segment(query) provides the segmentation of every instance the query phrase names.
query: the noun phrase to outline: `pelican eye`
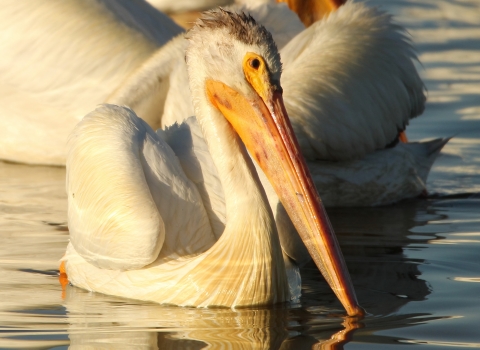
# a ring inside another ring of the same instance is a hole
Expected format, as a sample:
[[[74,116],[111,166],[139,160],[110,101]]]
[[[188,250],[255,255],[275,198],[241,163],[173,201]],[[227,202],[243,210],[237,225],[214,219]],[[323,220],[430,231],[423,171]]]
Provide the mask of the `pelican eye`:
[[[257,70],[260,67],[261,63],[259,59],[257,58],[253,58],[255,59],[251,59],[249,62],[250,67],[252,67],[252,68]]]
[[[242,64],[246,80],[250,85],[262,99],[266,100],[270,93],[271,88],[271,80],[267,65],[263,57],[256,53],[247,52],[244,57]]]

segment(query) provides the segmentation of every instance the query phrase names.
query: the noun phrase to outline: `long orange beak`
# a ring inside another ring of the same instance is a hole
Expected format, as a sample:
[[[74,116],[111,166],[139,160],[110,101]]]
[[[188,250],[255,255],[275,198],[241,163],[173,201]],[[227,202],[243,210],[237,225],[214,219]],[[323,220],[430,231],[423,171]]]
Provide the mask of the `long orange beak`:
[[[248,100],[241,94],[221,82],[210,80],[206,80],[206,92],[212,104],[219,109],[239,135],[252,156],[258,163],[268,177],[317,266],[345,308],[349,315],[363,315],[364,311],[358,304],[352,283],[335,235],[324,208],[318,195],[296,139],[284,106],[282,95],[269,82],[262,78],[262,74],[258,74],[253,78],[247,78],[257,92],[256,98]]]

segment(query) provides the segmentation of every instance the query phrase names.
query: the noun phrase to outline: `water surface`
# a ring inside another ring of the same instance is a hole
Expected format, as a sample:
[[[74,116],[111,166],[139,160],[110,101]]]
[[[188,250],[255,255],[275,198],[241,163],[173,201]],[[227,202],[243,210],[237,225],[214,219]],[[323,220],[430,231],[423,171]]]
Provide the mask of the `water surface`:
[[[392,0],[388,1],[372,0],[370,4],[377,5],[394,14],[399,22],[406,26],[417,46],[422,64],[419,68],[428,88],[429,100],[425,114],[411,123],[407,133],[412,140],[453,136],[436,163],[428,182],[431,198],[409,200],[392,206],[377,208],[330,209],[329,213],[347,261],[360,302],[368,311],[368,316],[360,321],[344,317],[343,309],[313,264],[303,268],[303,296],[299,304],[246,309],[198,309],[170,307],[91,293],[69,286],[63,292],[58,281],[58,261],[62,256],[68,240],[66,221],[65,169],[0,163],[0,348],[43,349],[48,348],[163,349],[167,348],[298,349],[392,349],[402,348],[449,349],[480,348],[480,64],[480,3],[476,0],[451,1],[443,0]]]

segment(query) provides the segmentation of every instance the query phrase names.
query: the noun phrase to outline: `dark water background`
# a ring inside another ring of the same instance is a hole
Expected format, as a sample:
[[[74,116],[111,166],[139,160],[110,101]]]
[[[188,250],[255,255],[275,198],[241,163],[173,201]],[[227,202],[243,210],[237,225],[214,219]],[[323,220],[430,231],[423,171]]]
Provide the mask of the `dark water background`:
[[[476,0],[377,0],[369,2],[394,14],[398,22],[407,27],[417,47],[422,64],[419,68],[428,88],[429,100],[425,114],[411,123],[407,133],[411,140],[453,136],[433,168],[428,183],[431,199],[409,200],[389,207],[334,209],[328,211],[338,236],[361,303],[370,314],[360,322],[344,318],[341,306],[313,266],[308,266],[301,272],[304,281],[302,302],[297,305],[239,309],[195,309],[168,307],[91,293],[72,287],[63,294],[57,279],[58,261],[65,250],[68,237],[66,222],[65,170],[61,168],[37,167],[0,163],[0,348],[42,349],[46,348],[159,349],[181,348],[270,349],[387,349],[400,348],[451,349],[480,348],[480,1]]]

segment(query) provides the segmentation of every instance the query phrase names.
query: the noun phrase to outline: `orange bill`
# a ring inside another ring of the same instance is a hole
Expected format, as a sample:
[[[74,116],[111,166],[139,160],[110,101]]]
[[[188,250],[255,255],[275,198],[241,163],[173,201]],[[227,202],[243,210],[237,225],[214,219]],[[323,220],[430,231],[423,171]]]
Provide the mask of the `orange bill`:
[[[286,2],[290,9],[296,13],[306,27],[308,27],[328,14],[334,11],[347,1],[345,0],[277,0],[277,2]]]
[[[254,159],[259,164],[274,188],[317,266],[345,308],[349,315],[363,315],[364,311],[358,304],[352,283],[345,262],[335,235],[325,210],[319,197],[295,136],[284,106],[279,83],[271,83],[263,58],[248,53],[245,58],[244,67],[246,78],[257,94],[252,98],[248,98],[223,83],[212,80],[206,80],[206,92],[211,102],[227,119],[238,134]]]
[[[399,140],[403,143],[408,143],[408,139],[405,131],[401,131],[399,134]]]

